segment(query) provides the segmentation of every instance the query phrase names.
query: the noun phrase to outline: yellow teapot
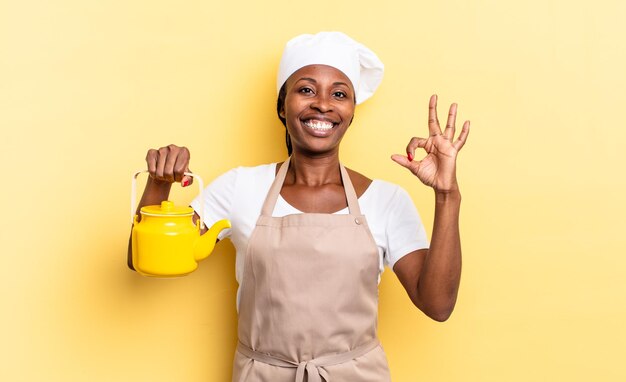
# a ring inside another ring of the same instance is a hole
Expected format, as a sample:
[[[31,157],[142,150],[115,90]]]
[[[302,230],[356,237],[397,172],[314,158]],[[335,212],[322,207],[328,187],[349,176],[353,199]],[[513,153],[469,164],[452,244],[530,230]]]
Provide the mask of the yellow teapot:
[[[193,177],[200,187],[200,193],[201,209],[200,218],[194,225],[193,220],[194,211],[192,207],[176,207],[172,201],[164,201],[160,205],[145,206],[141,208],[141,222],[136,214],[136,179],[139,174],[148,171],[143,170],[135,173],[132,179],[131,210],[131,219],[133,224],[132,235],[132,261],[134,269],[142,275],[153,277],[174,277],[183,276],[192,272],[197,268],[198,262],[206,258],[213,251],[219,232],[231,226],[229,220],[219,220],[206,233],[200,234],[204,227],[202,190],[204,189],[202,179],[195,174],[189,173],[184,174]]]

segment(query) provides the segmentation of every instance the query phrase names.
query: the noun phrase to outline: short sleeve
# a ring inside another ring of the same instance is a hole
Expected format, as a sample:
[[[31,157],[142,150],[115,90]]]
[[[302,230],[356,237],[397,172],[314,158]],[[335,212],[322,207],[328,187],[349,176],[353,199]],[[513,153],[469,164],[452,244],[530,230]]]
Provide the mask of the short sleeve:
[[[393,271],[393,267],[398,260],[408,254],[416,250],[428,248],[429,244],[425,230],[418,212],[413,202],[408,194],[404,189],[397,187],[388,209],[386,218],[385,229],[387,240],[387,252],[385,255],[385,262]]]
[[[204,214],[203,218],[206,226],[209,227],[219,220],[224,219],[231,219],[231,211],[236,188],[237,176],[237,169],[233,169],[221,175],[211,182],[204,190],[202,196],[204,199]],[[197,212],[201,209],[200,196],[198,196],[190,204],[193,209]],[[231,229],[224,229],[217,237],[221,240],[226,237],[230,237]]]

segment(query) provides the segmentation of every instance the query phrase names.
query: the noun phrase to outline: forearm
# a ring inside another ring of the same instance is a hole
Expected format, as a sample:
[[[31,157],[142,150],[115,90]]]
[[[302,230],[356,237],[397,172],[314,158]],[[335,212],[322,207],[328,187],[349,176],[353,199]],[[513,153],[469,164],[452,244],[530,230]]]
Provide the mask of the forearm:
[[[417,291],[420,308],[431,317],[439,321],[444,321],[450,316],[456,302],[460,280],[462,260],[459,227],[459,217],[461,198],[459,191],[445,193],[436,193],[435,213],[433,227],[431,245],[424,262],[418,281]]]

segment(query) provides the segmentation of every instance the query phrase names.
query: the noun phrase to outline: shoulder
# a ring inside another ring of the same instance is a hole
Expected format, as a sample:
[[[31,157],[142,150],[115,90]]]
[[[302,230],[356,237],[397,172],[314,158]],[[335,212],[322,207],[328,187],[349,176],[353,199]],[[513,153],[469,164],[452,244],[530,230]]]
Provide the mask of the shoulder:
[[[274,177],[274,173],[275,163],[271,163],[252,167],[248,167],[242,166],[234,168],[223,173],[211,181],[207,187],[207,191],[217,193],[227,193],[231,194],[239,189],[249,189],[253,187],[258,187],[272,181]]]
[[[378,203],[384,203],[386,201],[390,203],[397,202],[405,203],[408,201],[412,203],[410,196],[407,191],[398,185],[384,180],[378,179],[373,180],[358,172],[348,168],[346,168],[354,187],[358,197],[365,195],[369,198],[376,199]]]
[[[374,196],[377,198],[389,199],[393,199],[398,197],[403,198],[410,198],[408,193],[399,185],[380,179],[372,179],[356,171],[346,167],[348,174],[358,196],[366,195],[368,198]]]
[[[406,197],[410,198],[409,194],[405,189],[398,185],[394,183],[387,181],[379,179],[375,179],[372,183],[372,189],[378,193],[383,195],[387,195],[390,197]]]
[[[235,168],[229,171],[235,173],[239,176],[250,177],[261,177],[274,176],[275,170],[277,167],[277,163],[270,163],[266,164],[263,164],[255,166],[242,166]]]
[[[234,181],[241,181],[239,180],[248,181],[256,181],[268,178],[273,178],[275,173],[276,163],[269,163],[256,166],[242,166],[234,168],[222,174],[217,178],[228,178]]]
[[[382,210],[387,210],[394,206],[405,206],[408,204],[414,204],[409,194],[405,189],[398,185],[384,180],[376,179],[371,182],[371,184],[364,195],[364,199],[375,202]]]
[[[359,200],[362,211],[368,217],[368,221],[374,221],[386,230],[390,229],[393,230],[397,229],[399,225],[405,225],[412,228],[421,225],[421,220],[414,202],[409,193],[400,186],[383,180],[375,179],[370,186]]]

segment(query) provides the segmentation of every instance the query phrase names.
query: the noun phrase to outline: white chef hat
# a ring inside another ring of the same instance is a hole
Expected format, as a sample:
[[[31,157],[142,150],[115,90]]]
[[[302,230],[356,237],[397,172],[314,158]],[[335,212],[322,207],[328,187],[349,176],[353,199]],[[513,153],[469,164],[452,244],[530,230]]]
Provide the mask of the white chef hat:
[[[366,47],[340,32],[321,32],[315,35],[309,34],[299,35],[287,42],[279,67],[277,79],[277,89],[278,93],[288,77],[304,66],[318,64],[331,66],[343,72],[351,81],[355,91],[357,105],[372,96],[382,80],[384,66],[376,54]]]

